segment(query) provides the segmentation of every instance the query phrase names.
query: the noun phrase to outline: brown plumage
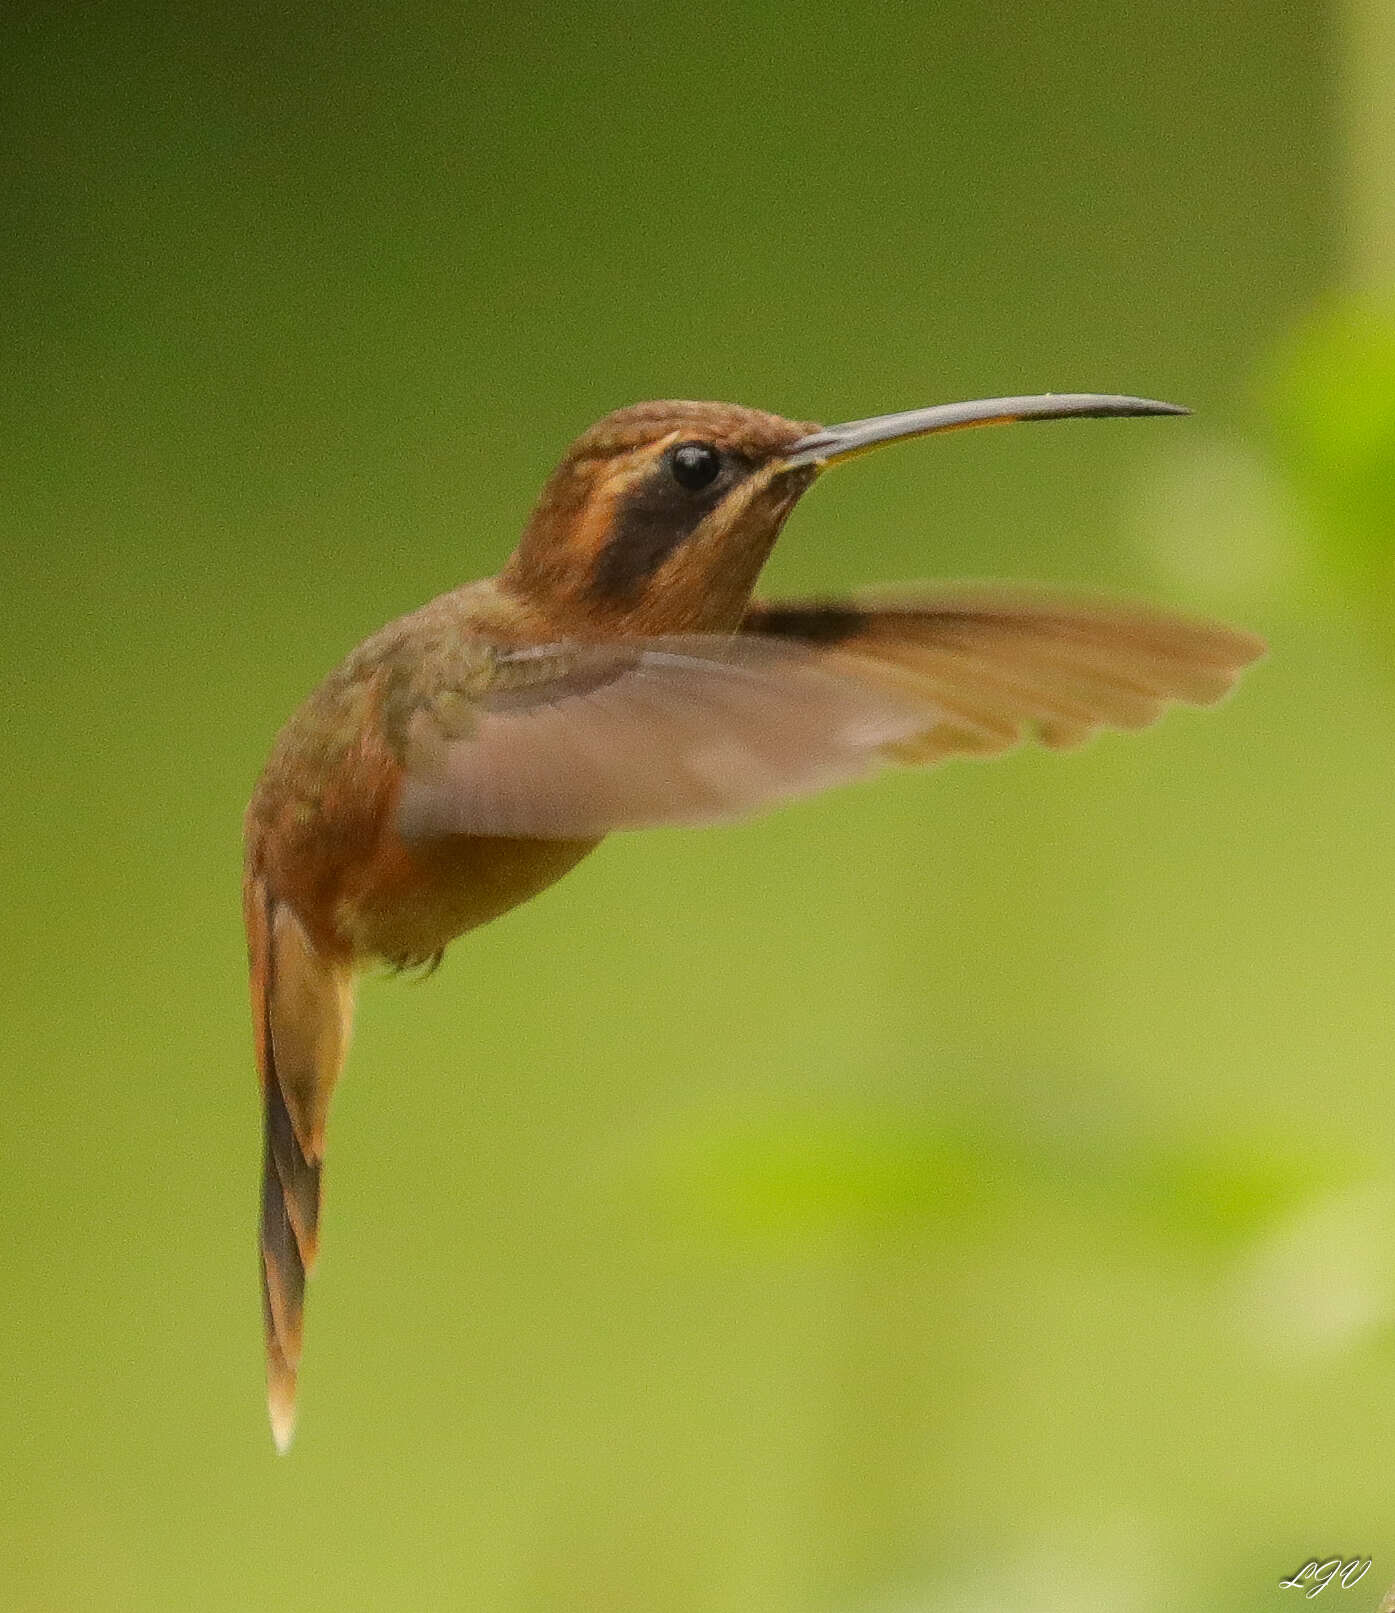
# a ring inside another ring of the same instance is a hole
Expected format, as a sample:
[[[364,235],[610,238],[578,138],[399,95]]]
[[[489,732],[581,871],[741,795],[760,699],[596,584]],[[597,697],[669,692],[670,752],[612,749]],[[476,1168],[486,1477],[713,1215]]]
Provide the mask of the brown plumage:
[[[349,1042],[355,972],[378,961],[401,967],[435,962],[450,940],[544,890],[613,830],[725,820],[892,766],[997,754],[1027,737],[1066,748],[1102,727],[1143,728],[1170,702],[1214,702],[1263,648],[1251,635],[1149,608],[1012,585],[928,586],[827,601],[752,603],[751,590],[788,513],[823,467],[888,441],[1002,420],[1184,412],[1141,399],[1051,395],[930,408],[825,429],[719,403],[655,402],[616,412],[579,438],[545,487],[519,545],[500,576],[445,594],[367,639],[311,695],[280,733],[247,811],[244,904],[265,1131],[261,1239],[269,1407],[276,1443],[284,1450],[293,1432],[305,1285],[317,1252],[326,1112]]]

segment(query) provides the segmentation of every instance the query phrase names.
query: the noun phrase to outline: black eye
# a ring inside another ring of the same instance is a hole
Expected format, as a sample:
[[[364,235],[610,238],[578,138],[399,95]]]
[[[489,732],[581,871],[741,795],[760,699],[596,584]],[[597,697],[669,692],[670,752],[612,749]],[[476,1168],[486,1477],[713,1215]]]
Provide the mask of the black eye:
[[[679,444],[672,449],[669,457],[672,474],[679,485],[690,491],[699,491],[709,486],[719,474],[722,464],[721,454],[711,444],[693,441]]]

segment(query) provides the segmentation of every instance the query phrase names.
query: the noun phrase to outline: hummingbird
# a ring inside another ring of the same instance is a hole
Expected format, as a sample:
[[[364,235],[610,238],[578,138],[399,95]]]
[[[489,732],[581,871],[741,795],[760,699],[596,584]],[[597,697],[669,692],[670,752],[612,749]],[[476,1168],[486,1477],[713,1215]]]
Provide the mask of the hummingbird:
[[[756,580],[792,508],[824,470],[887,444],[958,429],[1025,420],[1187,414],[1180,406],[1124,395],[1044,394],[924,407],[826,427],[719,402],[655,401],[619,409],[579,436],[544,486],[516,548],[498,575],[449,591],[366,638],[307,698],[278,735],[246,811],[244,898],[254,1036],[265,1116],[260,1243],[269,1420],[279,1450],[293,1438],[306,1280],[317,1257],[327,1110],[349,1046],[356,975],[374,965],[434,968],[450,941],[545,890],[613,831],[723,822],[890,767],[998,755],[1024,739],[1067,750],[1101,728],[1142,729],[1170,702],[1214,703],[1264,648],[1251,634],[1151,607],[1014,584],[929,584],[786,602],[753,599]]]

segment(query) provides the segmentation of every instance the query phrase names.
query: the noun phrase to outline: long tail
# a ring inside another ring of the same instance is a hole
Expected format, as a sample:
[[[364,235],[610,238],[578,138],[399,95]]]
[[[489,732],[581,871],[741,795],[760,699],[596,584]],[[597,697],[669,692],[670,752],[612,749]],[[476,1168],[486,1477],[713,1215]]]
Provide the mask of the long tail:
[[[260,879],[249,877],[244,894],[254,1028],[264,1107],[264,1146],[260,1234],[269,1418],[277,1448],[285,1452],[294,1434],[305,1286],[318,1248],[324,1130],[330,1098],[347,1050],[353,1007],[352,974],[346,965],[326,960],[314,950],[292,908],[272,897]]]

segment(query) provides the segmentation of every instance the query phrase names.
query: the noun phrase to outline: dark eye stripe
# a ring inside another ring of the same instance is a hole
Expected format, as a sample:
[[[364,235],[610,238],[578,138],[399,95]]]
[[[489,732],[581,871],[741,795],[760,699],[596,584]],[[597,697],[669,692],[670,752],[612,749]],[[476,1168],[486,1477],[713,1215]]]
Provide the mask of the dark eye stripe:
[[[664,457],[616,506],[611,533],[597,559],[591,585],[593,596],[620,600],[633,596],[682,542],[686,541],[732,487],[733,475],[724,473],[700,490],[683,489],[675,481]],[[750,467],[728,455],[728,466],[740,475]]]

